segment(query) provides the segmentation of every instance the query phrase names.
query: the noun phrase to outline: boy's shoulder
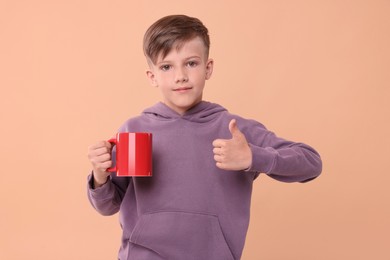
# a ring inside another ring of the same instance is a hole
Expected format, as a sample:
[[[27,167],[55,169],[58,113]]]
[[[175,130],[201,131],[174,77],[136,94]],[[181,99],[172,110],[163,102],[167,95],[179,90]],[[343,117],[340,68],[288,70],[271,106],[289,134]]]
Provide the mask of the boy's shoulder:
[[[236,114],[234,113],[226,110],[224,121],[228,121],[229,122],[233,119],[235,119],[237,123],[237,125],[242,127],[243,128],[250,128],[257,127],[266,129],[265,125],[259,121],[259,120],[243,116],[244,115]]]

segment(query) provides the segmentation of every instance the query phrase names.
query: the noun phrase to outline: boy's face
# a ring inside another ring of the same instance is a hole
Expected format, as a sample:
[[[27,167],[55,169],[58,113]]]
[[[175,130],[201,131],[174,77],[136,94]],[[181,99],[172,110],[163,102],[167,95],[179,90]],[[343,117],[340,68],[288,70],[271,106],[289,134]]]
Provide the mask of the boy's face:
[[[175,45],[165,58],[159,56],[155,64],[149,62],[151,69],[147,71],[147,75],[152,85],[158,87],[162,94],[164,103],[179,114],[183,115],[184,113],[202,100],[202,95],[206,80],[210,78],[213,70],[213,60],[207,58],[206,49],[202,40],[198,37],[185,42],[178,50]]]

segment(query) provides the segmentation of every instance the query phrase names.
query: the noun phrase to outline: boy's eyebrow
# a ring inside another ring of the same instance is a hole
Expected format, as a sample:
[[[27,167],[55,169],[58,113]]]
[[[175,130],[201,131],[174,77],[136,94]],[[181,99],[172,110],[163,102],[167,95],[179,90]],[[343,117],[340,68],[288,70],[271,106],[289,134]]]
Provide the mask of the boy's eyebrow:
[[[190,56],[186,58],[186,60],[193,59],[194,58],[201,59],[201,57],[197,55],[192,55],[194,56]]]
[[[197,59],[203,59],[198,55],[194,55],[184,58],[184,60]],[[162,59],[164,60],[158,61],[156,62],[156,66],[157,64],[166,63],[170,63],[173,61]]]

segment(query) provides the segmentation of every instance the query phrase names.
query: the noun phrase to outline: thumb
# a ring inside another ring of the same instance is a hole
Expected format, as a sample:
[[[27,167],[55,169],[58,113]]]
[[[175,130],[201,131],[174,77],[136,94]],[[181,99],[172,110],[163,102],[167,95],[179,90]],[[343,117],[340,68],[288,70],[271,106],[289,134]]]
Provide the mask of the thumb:
[[[243,135],[241,131],[239,129],[237,125],[237,123],[235,119],[232,119],[229,124],[229,130],[232,135],[232,139],[233,138],[241,137]]]

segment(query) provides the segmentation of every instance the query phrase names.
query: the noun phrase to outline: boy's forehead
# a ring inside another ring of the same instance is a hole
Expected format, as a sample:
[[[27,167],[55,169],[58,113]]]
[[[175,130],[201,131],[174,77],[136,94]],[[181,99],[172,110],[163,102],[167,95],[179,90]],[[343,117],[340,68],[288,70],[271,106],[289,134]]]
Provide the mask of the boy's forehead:
[[[207,50],[205,45],[201,38],[197,37],[188,40],[178,41],[173,44],[171,49],[167,52],[165,56],[162,50],[158,53],[157,59],[156,61],[157,63],[162,61],[175,52],[184,56],[200,56],[201,58],[206,57],[207,59]]]

